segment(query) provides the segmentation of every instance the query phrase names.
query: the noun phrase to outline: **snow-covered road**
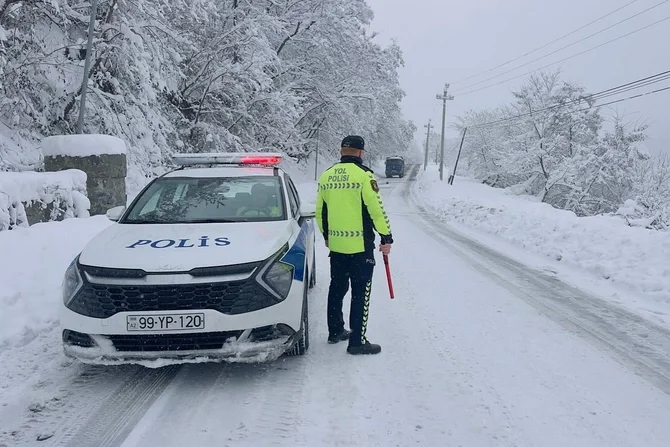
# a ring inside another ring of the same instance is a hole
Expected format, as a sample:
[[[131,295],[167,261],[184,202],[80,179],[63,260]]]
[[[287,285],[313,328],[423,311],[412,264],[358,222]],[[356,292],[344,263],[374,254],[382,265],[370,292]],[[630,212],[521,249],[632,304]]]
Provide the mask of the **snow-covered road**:
[[[346,355],[346,344],[326,344],[325,302],[328,283],[327,251],[319,239],[318,285],[310,295],[311,348],[306,357],[284,359],[267,365],[183,365],[153,370],[132,366],[108,368],[77,366],[76,374],[63,374],[58,402],[17,417],[15,405],[0,407],[0,445],[161,447],[178,446],[365,446],[570,447],[670,446],[670,332],[559,281],[551,272],[535,271],[457,233],[426,213],[411,191],[416,167],[409,179],[380,181],[397,242],[390,257],[397,299],[389,300],[380,256],[376,273],[367,337],[384,348],[382,354],[363,358]],[[54,435],[41,443],[35,440],[38,434]]]

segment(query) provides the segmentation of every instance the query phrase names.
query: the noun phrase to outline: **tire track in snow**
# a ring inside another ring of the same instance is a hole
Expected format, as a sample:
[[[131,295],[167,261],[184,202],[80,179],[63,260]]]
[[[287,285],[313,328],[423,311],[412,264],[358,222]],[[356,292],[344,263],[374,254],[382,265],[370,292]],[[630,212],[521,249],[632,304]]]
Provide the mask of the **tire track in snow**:
[[[328,336],[326,307],[330,278],[325,246],[321,245],[317,250],[317,256],[325,262],[317,271],[317,284],[310,294],[310,330],[311,345],[310,350],[304,359],[304,382],[301,382],[301,405],[296,414],[293,425],[299,420],[299,438],[294,441],[296,445],[313,446],[322,445],[350,447],[357,444],[352,432],[357,423],[356,418],[348,405],[347,396],[358,395],[355,374],[345,363],[347,341],[332,345],[326,342]],[[345,298],[344,313],[346,322],[348,309]],[[323,244],[323,240],[317,236],[317,244]],[[318,251],[323,247],[323,252]]]
[[[652,383],[670,396],[670,331],[626,310],[593,296],[542,271],[527,266],[456,231],[424,208],[412,187],[408,183],[405,195],[408,206],[414,208],[423,219],[414,221],[437,241],[485,275],[534,307],[542,313],[568,330],[606,351],[617,361]]]
[[[248,407],[256,404],[256,397],[242,392],[245,387],[256,387],[265,372],[251,365],[243,364],[208,363],[185,365],[126,438],[122,446],[129,447],[152,445],[166,446],[171,445],[184,445],[179,439],[188,439],[189,445],[211,445],[201,439],[207,438],[211,429],[222,429],[226,436],[217,439],[217,444],[223,447],[236,446],[248,439],[249,431],[243,421]],[[183,434],[185,426],[189,429],[187,438]],[[226,404],[219,407],[219,403]]]
[[[117,388],[109,398],[101,401],[97,397],[94,389],[89,393],[82,395],[80,400],[86,400],[97,403],[98,410],[92,413],[83,412],[77,417],[68,421],[68,428],[59,436],[46,445],[53,447],[104,447],[119,446],[138,421],[179,371],[179,366],[172,366],[155,370],[139,369],[125,380],[121,386]]]
[[[263,404],[258,417],[259,424],[255,427],[261,439],[271,440],[267,445],[284,446],[288,444],[295,446],[306,445],[304,441],[300,442],[297,438],[298,430],[296,426],[304,390],[303,384],[306,373],[307,357],[286,358],[278,368],[272,368],[272,375],[267,377],[273,383],[268,387],[273,391],[264,396]]]
[[[61,412],[48,422],[52,424],[63,424],[56,432],[54,437],[44,444],[55,447],[68,445],[90,418],[101,406],[123,386],[127,380],[133,380],[134,374],[130,371],[124,371],[120,374],[116,374],[101,367],[82,364],[76,366],[84,369],[82,373],[68,385],[68,396],[64,398]]]
[[[322,442],[328,441],[330,445],[337,447],[347,447],[358,445],[354,433],[359,432],[355,428],[358,421],[354,409],[350,407],[355,404],[355,397],[360,395],[354,370],[348,365],[344,364],[338,365],[333,358],[327,359],[323,358],[323,363],[331,363],[337,372],[330,373],[324,385],[326,389],[324,399],[327,403],[328,408],[325,412],[327,416],[327,430],[323,438]],[[328,355],[334,357],[340,355],[342,350],[346,350],[347,341],[325,347],[330,351]]]
[[[165,390],[152,408],[147,411],[144,418],[135,421],[135,429],[127,431],[124,447],[137,447],[157,444],[162,447],[192,445],[215,445],[223,447],[255,447],[261,445],[308,445],[298,440],[298,429],[296,425],[302,401],[307,357],[279,358],[272,363],[248,364],[215,363],[186,366]]]
[[[162,447],[190,445],[215,445],[223,447],[255,447],[259,445],[304,445],[297,441],[296,419],[302,398],[301,384],[304,380],[303,359],[296,358],[276,361],[270,364],[220,364],[192,365],[183,371],[164,392],[155,407],[148,411],[145,418],[137,422],[135,430],[128,434],[124,447],[137,447],[157,444]]]
[[[267,378],[273,382],[270,388],[274,391],[266,395],[258,418],[261,438],[267,438],[269,433],[272,440],[270,445],[284,446],[290,440],[293,446],[309,445],[297,438],[299,431],[296,425],[304,395],[304,384],[307,372],[307,366],[310,359],[312,350],[308,349],[304,356],[288,357],[272,365],[271,370],[272,376]],[[312,291],[307,290],[307,302],[308,322],[314,322],[313,295]],[[310,342],[315,332],[313,324],[308,324]]]
[[[7,440],[12,447],[25,446],[34,446],[38,437],[43,439],[39,444],[48,447],[61,447],[70,445],[85,446],[81,440],[80,431],[91,424],[95,417],[131,384],[141,381],[141,377],[147,374],[145,369],[133,366],[102,367],[89,365],[68,361],[50,377],[46,378],[33,388],[34,395],[25,404],[28,408],[20,427],[7,433],[9,436],[0,435],[0,445]],[[23,413],[25,407],[15,409]],[[99,445],[97,441],[93,445]]]

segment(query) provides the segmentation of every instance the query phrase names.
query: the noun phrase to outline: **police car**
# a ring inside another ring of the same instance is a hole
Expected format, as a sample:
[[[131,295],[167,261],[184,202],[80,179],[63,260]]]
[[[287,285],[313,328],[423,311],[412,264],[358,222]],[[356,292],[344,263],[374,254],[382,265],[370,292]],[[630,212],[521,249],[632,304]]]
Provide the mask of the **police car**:
[[[91,363],[172,358],[177,359],[267,360],[284,354],[303,355],[309,347],[308,288],[315,286],[315,247],[314,204],[303,204],[289,175],[280,168],[281,154],[264,153],[222,154],[178,154],[173,159],[178,168],[156,179],[146,186],[128,207],[118,207],[107,211],[107,217],[116,222],[92,239],[67,269],[63,282],[61,315],[62,339],[66,355]]]

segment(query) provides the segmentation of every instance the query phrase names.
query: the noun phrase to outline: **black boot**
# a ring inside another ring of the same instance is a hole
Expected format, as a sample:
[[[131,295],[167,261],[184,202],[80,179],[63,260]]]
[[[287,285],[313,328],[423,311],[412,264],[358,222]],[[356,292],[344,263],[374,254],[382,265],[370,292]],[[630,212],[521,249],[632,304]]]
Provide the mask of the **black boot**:
[[[356,355],[362,355],[377,354],[381,352],[381,346],[376,344],[372,344],[366,341],[366,343],[361,345],[348,346],[347,351],[349,354]]]
[[[345,329],[343,329],[339,334],[331,335],[328,338],[328,343],[332,344],[339,343],[337,342],[348,340],[351,334],[351,332]]]

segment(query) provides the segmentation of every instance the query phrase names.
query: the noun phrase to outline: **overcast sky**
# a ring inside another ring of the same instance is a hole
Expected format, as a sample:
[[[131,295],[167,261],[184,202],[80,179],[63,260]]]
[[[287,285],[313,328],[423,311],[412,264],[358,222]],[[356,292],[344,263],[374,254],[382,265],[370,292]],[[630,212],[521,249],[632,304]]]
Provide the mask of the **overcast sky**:
[[[511,100],[510,91],[522,84],[522,78],[471,94],[458,95],[467,91],[465,87],[545,55],[658,4],[664,0],[638,0],[616,13],[544,49],[497,70],[467,81],[456,82],[520,56],[581,27],[627,4],[633,0],[474,0],[460,1],[438,0],[366,0],[376,13],[372,28],[379,32],[379,41],[384,42],[396,39],[404,53],[405,67],[401,72],[401,83],[407,95],[403,104],[406,115],[420,128],[417,137],[425,136],[424,126],[430,117],[438,129],[441,124],[441,103],[434,96],[442,91],[445,82],[450,82],[455,101],[449,101],[447,123],[467,110],[492,107]],[[662,72],[670,70],[670,19],[652,27],[550,68],[560,67],[565,79],[579,82],[591,92],[597,92]],[[670,151],[670,90],[608,107],[603,110],[606,117],[618,112],[631,120],[642,119],[650,125],[647,145],[653,152]],[[487,86],[571,56],[670,16],[670,1],[649,11],[571,47],[515,71],[478,85],[472,89]],[[670,86],[670,79],[660,83],[604,100],[608,101]]]

